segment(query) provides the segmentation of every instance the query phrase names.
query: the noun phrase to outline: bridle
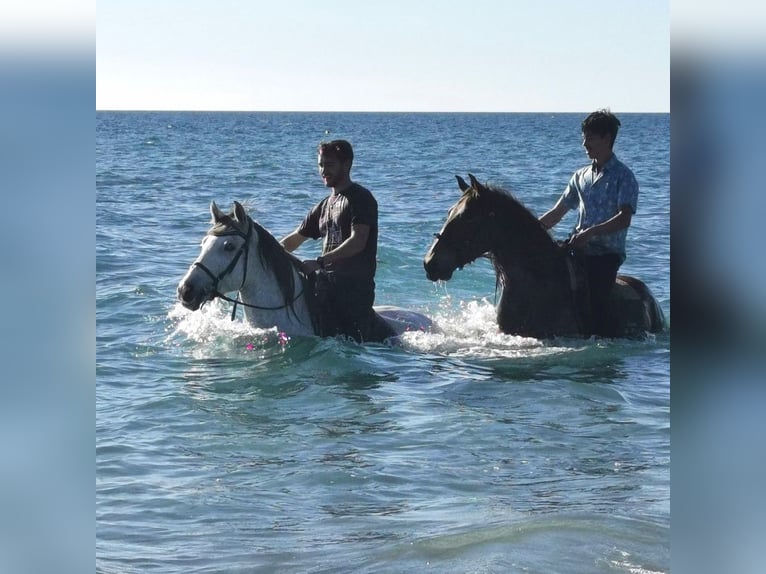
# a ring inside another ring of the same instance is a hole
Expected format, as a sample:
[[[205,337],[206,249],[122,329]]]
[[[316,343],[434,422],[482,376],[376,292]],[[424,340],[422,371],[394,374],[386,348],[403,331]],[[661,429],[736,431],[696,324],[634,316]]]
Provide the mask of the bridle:
[[[456,268],[462,270],[464,266],[472,261],[481,257],[485,257],[491,260],[493,259],[492,255],[488,252],[473,258],[465,252],[473,240],[466,238],[462,240],[456,241],[451,237],[446,237],[441,233],[434,233],[433,235],[436,240],[452,250],[455,256],[455,260],[460,263],[456,264]],[[481,228],[481,233],[487,233],[487,226]],[[495,298],[497,299],[497,290],[499,286],[499,282],[496,286]],[[494,211],[489,216],[494,218]]]
[[[446,238],[440,233],[434,233],[433,236],[435,240],[454,252],[456,260],[460,261],[465,260],[466,262],[457,265],[458,270],[463,268],[467,262],[468,259],[463,252],[463,245],[459,245],[451,239]],[[463,240],[462,244],[467,244],[468,240]]]
[[[453,251],[456,260],[461,262],[456,268],[461,269],[473,260],[483,256],[482,255],[472,258],[467,252],[468,249],[475,237],[471,238],[467,238],[460,240],[456,240],[452,237],[446,237],[441,233],[434,233],[433,236],[436,240],[449,249]],[[486,227],[484,227],[479,229],[481,233],[487,232]]]
[[[243,238],[244,242],[238,250],[226,268],[216,275],[207,267],[202,263],[196,260],[191,267],[198,267],[208,275],[213,281],[212,296],[220,298],[233,304],[231,320],[234,320],[238,304],[251,308],[262,310],[280,310],[291,306],[305,293],[303,288],[291,301],[286,301],[283,305],[275,306],[262,306],[246,303],[236,298],[232,299],[219,291],[218,288],[219,281],[232,272],[236,266],[241,256],[244,254],[244,267],[242,280],[238,292],[242,289],[245,283],[247,276],[250,240],[252,236],[252,232],[255,224],[249,218],[247,233],[244,233],[234,227],[232,231],[223,233],[209,233],[206,235],[213,235],[219,237],[236,235]]]

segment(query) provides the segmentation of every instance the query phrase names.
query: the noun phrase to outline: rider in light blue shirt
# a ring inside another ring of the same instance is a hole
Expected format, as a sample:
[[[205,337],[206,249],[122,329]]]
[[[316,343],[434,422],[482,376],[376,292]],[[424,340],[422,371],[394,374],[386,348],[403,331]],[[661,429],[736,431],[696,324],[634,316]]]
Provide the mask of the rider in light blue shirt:
[[[627,206],[632,215],[636,212],[639,187],[633,172],[613,155],[599,170],[595,159],[591,164],[580,169],[573,174],[562,196],[564,204],[568,209],[579,208],[579,217],[575,232],[579,232],[609,220]],[[623,227],[614,231],[594,235],[583,245],[585,255],[602,255],[615,253],[621,256],[620,264],[625,260],[625,246],[628,227]]]
[[[579,209],[578,223],[568,241],[570,247],[583,252],[590,293],[591,321],[590,330],[592,334],[607,336],[611,335],[607,313],[607,301],[615,282],[618,270],[625,259],[625,247],[626,235],[637,206],[638,184],[631,170],[618,160],[612,150],[621,122],[608,110],[599,110],[586,117],[581,126],[584,147],[592,163],[576,171],[554,207],[539,218],[544,228],[549,229],[558,223],[568,211],[575,208]]]

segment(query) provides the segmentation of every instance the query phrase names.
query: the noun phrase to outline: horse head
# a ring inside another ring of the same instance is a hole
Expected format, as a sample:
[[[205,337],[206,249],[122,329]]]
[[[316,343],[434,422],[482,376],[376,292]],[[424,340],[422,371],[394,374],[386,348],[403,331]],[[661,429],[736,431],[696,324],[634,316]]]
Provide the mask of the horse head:
[[[253,224],[242,205],[235,201],[232,210],[229,214],[224,214],[213,201],[210,205],[211,221],[212,226],[202,241],[200,253],[180,282],[177,288],[177,297],[183,306],[191,310],[196,310],[206,302],[224,293],[239,290],[245,282],[250,243],[253,236]]]
[[[478,182],[473,175],[469,173],[470,185],[460,176],[455,176],[463,196],[448,210],[447,218],[440,232],[435,235],[435,239],[424,259],[424,266],[429,280],[450,280],[454,271],[484,255],[491,250],[495,215],[494,209],[485,199],[489,192],[485,186]]]

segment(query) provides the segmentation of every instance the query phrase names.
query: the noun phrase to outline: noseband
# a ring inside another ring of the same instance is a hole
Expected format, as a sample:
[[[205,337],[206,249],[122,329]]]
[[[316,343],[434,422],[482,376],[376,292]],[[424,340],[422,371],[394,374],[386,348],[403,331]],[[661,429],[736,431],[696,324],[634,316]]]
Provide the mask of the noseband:
[[[455,255],[455,259],[460,262],[457,266],[458,269],[464,269],[462,268],[473,259],[465,252],[471,241],[468,239],[464,239],[460,241],[455,241],[451,238],[446,238],[440,233],[434,233],[433,235],[436,240],[448,249],[452,250]]]
[[[223,236],[237,235],[243,238],[244,242],[226,268],[216,275],[207,267],[202,262],[195,261],[191,267],[198,267],[208,275],[213,281],[213,287],[212,289],[213,297],[218,297],[229,302],[233,303],[231,320],[234,320],[238,304],[251,308],[262,310],[278,310],[286,308],[294,303],[303,294],[303,290],[290,301],[284,303],[283,305],[271,307],[267,306],[261,306],[245,303],[237,298],[233,299],[220,292],[218,288],[219,281],[232,272],[236,266],[240,258],[244,253],[244,262],[243,277],[238,292],[242,289],[245,283],[247,276],[249,253],[249,246],[254,226],[253,221],[249,219],[247,233],[243,233],[235,228],[230,232],[213,234],[208,232],[208,235]]]
[[[438,242],[450,249],[457,255],[456,259],[462,260],[463,258],[462,248],[446,238],[440,233],[434,233],[433,236],[436,240]],[[457,266],[460,270],[465,266],[462,264]]]

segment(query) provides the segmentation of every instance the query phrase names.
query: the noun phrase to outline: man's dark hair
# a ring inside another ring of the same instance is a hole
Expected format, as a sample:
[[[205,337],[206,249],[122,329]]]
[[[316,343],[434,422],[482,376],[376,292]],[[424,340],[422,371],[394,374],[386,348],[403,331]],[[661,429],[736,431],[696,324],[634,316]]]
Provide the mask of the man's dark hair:
[[[583,133],[592,133],[601,136],[608,134],[611,136],[611,143],[613,146],[621,123],[613,113],[607,109],[602,109],[591,113],[582,121],[581,128]]]
[[[332,156],[336,158],[341,162],[347,162],[352,165],[354,156],[352,146],[347,140],[333,140],[328,142],[321,142],[318,147],[318,153],[327,156]]]

